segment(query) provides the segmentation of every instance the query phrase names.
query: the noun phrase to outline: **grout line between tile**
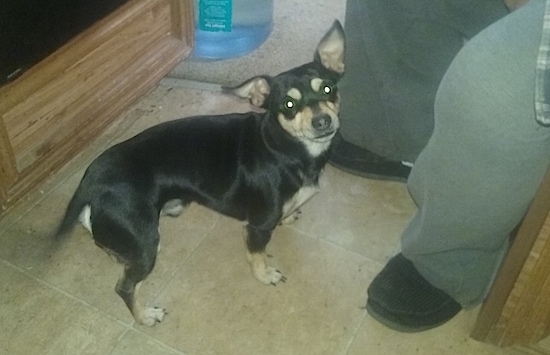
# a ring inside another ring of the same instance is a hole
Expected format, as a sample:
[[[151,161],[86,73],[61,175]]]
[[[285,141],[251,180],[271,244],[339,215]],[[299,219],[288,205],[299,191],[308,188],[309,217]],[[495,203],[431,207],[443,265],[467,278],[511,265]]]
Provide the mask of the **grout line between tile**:
[[[209,231],[204,233],[204,234],[200,242],[199,242],[188,256],[178,264],[178,265],[170,274],[163,286],[158,288],[156,292],[153,295],[153,297],[151,297],[149,302],[155,302],[160,294],[165,290],[168,285],[183,266],[196,251],[204,242],[208,236],[210,231],[212,230]],[[218,221],[215,225],[217,225]]]
[[[34,281],[54,291],[63,295],[68,298],[81,304],[90,309],[103,315],[121,325],[125,328],[132,328],[132,323],[127,323],[115,317],[99,308],[92,305],[86,301],[79,298],[62,289],[43,280],[25,270],[24,269],[13,264],[8,261],[1,259],[2,264],[20,273]]]
[[[128,334],[131,329],[129,328],[127,329],[125,329],[117,339],[108,353],[110,355],[114,353],[114,352],[120,344],[123,338]]]
[[[155,302],[160,294],[165,290],[168,285],[183,266],[195,253],[197,250],[204,242],[208,237],[211,232],[218,226],[222,219],[221,214],[217,220],[212,227],[205,232],[201,240],[195,247],[187,257],[183,260],[178,265],[171,273],[167,280],[163,286],[158,288],[158,290],[154,293],[149,302]]]
[[[352,345],[356,339],[357,335],[365,322],[366,322],[367,316],[366,311],[364,315],[363,314],[363,318],[359,323],[358,321],[358,325],[353,333],[353,334],[350,339],[345,350],[344,354],[348,355],[350,351]]]
[[[131,327],[126,333],[125,331],[125,335],[130,332],[140,333],[138,334],[141,336],[145,336],[159,345],[175,352],[182,355],[186,355],[186,353],[171,346],[163,342],[144,332],[139,329]]]
[[[329,240],[322,238],[318,238],[293,226],[288,226],[287,224],[286,228],[289,228],[299,233],[300,234],[312,239],[317,240],[323,243],[328,244],[337,248],[341,250],[349,253],[353,255],[361,257],[363,259],[376,264],[383,267],[386,264],[382,264],[378,261],[372,259],[364,255],[358,253],[352,250],[350,250],[344,247]]]
[[[306,238],[317,240],[321,242],[335,247],[341,250],[359,257],[362,259],[376,264],[382,266],[378,261],[371,259],[365,256],[350,250],[342,246],[328,240],[321,238],[317,238],[293,226],[286,226],[286,227],[298,232],[301,235]],[[351,337],[345,349],[344,354],[348,354],[352,345],[355,340],[358,333],[362,327],[367,318],[367,314],[365,312],[361,321],[357,324],[356,328]]]
[[[0,232],[4,232],[9,230],[11,228],[16,224],[32,210],[38,204],[43,201],[43,199],[47,197],[53,190],[45,194],[28,208],[24,210],[24,212],[18,217],[10,223],[6,225],[1,228]]]
[[[221,219],[221,215],[214,224],[212,228],[208,229],[204,234],[201,240],[195,247],[191,253],[173,270],[162,287],[159,287],[150,299],[146,306],[148,306],[156,301],[159,295],[167,288],[169,284],[175,276],[187,261],[196,251],[204,242],[209,235],[209,233],[216,229],[222,218]],[[120,341],[126,336],[129,331],[134,331],[140,333],[141,335],[145,335],[157,343],[163,346],[180,354],[185,355],[185,353],[178,350],[148,334],[134,327],[135,321],[132,322],[126,331],[117,339],[116,344],[113,348],[109,354],[113,354],[113,352],[116,348]]]

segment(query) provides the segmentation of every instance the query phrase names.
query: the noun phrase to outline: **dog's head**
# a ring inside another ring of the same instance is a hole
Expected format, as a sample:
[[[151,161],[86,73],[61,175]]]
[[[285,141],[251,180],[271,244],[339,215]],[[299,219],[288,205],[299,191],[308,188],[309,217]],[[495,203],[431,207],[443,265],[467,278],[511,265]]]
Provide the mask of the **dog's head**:
[[[267,119],[271,120],[268,124],[276,123],[288,134],[304,144],[311,155],[315,157],[327,150],[339,127],[339,96],[336,84],[344,72],[344,32],[340,22],[336,20],[317,46],[313,61],[273,77],[269,76],[259,76],[249,79],[239,86],[225,90],[244,98],[248,98],[253,105],[263,108],[268,112]]]

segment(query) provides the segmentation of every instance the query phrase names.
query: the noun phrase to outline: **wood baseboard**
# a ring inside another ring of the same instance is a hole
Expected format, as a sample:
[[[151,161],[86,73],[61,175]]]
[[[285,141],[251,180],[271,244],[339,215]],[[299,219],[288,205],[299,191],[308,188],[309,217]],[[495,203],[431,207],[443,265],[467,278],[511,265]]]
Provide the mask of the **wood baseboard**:
[[[193,0],[132,0],[73,39],[61,48],[26,72],[16,80],[0,89],[0,212],[5,211],[52,172],[56,171],[94,139],[118,116],[151,88],[182,60],[190,54],[193,44]]]

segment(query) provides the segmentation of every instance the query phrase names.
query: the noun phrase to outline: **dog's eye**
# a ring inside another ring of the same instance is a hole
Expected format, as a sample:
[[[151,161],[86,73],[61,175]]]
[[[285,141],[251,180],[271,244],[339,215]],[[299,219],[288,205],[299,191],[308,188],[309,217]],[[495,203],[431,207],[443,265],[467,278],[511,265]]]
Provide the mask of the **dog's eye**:
[[[283,103],[282,107],[283,111],[287,113],[292,114],[296,108],[297,105],[296,102],[293,98],[287,97]]]
[[[334,85],[329,81],[325,81],[321,86],[321,93],[326,94],[324,95],[329,95],[334,93]]]
[[[285,108],[287,109],[291,109],[295,107],[295,104],[293,100],[290,99],[288,100],[284,103]]]

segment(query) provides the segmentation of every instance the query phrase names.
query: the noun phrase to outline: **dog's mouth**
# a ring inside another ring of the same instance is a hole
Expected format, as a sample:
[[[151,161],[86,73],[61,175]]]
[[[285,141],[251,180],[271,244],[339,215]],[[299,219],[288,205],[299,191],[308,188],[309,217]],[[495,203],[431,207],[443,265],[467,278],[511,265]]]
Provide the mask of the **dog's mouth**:
[[[337,130],[335,129],[331,130],[330,130],[323,132],[315,137],[313,140],[317,141],[321,141],[324,142],[332,139]]]

